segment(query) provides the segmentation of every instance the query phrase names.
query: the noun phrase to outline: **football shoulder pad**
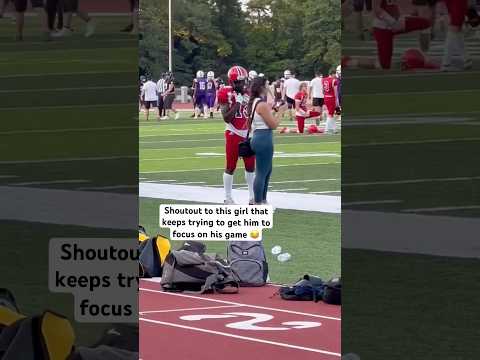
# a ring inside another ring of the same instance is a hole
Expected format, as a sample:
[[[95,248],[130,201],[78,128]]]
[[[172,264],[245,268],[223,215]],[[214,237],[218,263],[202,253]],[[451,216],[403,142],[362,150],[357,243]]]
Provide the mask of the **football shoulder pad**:
[[[233,88],[230,86],[226,86],[219,90],[218,95],[218,102],[221,104],[228,104],[231,96],[232,96]]]

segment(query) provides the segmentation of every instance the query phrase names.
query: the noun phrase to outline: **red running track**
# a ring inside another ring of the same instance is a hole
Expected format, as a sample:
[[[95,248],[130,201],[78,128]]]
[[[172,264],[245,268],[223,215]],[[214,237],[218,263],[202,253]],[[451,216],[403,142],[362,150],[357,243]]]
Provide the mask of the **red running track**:
[[[170,357],[179,360],[197,359],[202,360],[242,360],[246,358],[271,359],[282,360],[300,358],[307,360],[331,360],[340,358],[341,308],[322,303],[285,301],[274,295],[278,288],[272,285],[260,288],[241,288],[238,294],[220,294],[208,295],[174,294],[161,292],[159,283],[142,280],[139,299],[140,313],[140,360],[153,360]]]

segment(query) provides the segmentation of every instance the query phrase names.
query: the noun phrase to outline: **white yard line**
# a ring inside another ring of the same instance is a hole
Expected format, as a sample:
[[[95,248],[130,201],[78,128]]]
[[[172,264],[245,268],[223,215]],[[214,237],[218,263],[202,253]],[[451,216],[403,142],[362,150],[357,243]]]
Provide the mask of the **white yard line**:
[[[134,159],[139,158],[136,156],[111,156],[107,157],[95,157],[73,158],[57,158],[49,159],[27,160],[4,160],[0,161],[0,165],[28,164],[38,164],[47,163],[64,162],[87,161],[104,161],[108,160],[129,159]]]
[[[273,192],[292,191],[304,191],[309,189],[307,188],[287,188],[289,189],[285,189],[271,190]]]
[[[480,175],[475,177],[462,177],[440,178],[432,178],[410,179],[401,180],[381,181],[366,182],[348,183],[343,183],[342,186],[363,186],[386,185],[390,185],[413,184],[418,183],[441,182],[464,181],[480,180]]]
[[[138,185],[114,185],[110,186],[87,187],[79,187],[75,189],[77,190],[110,190],[121,189],[138,188]]]
[[[191,147],[183,147],[179,148],[175,147],[165,148],[148,148],[142,149],[143,152],[154,151],[166,151],[170,152],[173,150],[181,150],[204,149],[212,149],[219,148],[223,149],[224,147],[220,145],[219,146]],[[310,146],[314,145],[316,146],[326,144],[336,144],[340,146],[340,141],[337,141],[333,142],[320,142],[312,143],[314,142],[300,143],[295,142],[293,143],[280,143],[276,144],[276,148],[281,147],[292,146],[303,145]],[[198,151],[200,150],[196,150],[194,151]]]
[[[336,178],[323,178],[325,179],[319,178],[321,179],[303,179],[295,180],[275,181],[270,181],[269,184],[279,184],[298,183],[310,183],[314,182],[331,181],[339,181],[342,179]],[[248,184],[244,183],[234,183],[233,186],[245,186]],[[217,186],[222,186],[223,188],[223,184],[217,184],[213,185],[209,185],[207,186],[219,187]],[[165,181],[166,180],[160,179],[159,182]]]
[[[171,173],[192,172],[206,171],[219,170],[223,170],[226,168],[222,167],[220,168],[203,168],[197,169],[175,170],[169,170],[147,171],[141,171],[138,173],[143,174],[148,174],[167,173]],[[275,165],[275,168],[283,167],[302,166],[326,165],[328,165],[340,164],[342,162],[320,162],[318,163],[313,163],[297,164],[299,163],[280,165]]]
[[[458,111],[443,111],[445,112],[414,113],[406,113],[402,114],[402,117],[423,117],[427,115],[430,116],[444,116],[451,115],[458,116]],[[393,117],[391,113],[383,114],[361,115],[348,117],[348,121],[365,120],[376,118],[391,118]],[[463,115],[468,114],[479,114],[480,112],[478,109],[473,111],[463,111],[462,113]],[[395,116],[398,117],[398,115]]]
[[[163,199],[198,202],[201,203],[214,203],[223,204],[224,200],[224,192],[223,188],[217,188],[201,186],[197,186],[170,184],[162,184],[145,182],[141,182],[139,189],[139,196],[144,198]],[[268,198],[269,202],[278,209],[285,209],[307,211],[330,213],[339,214],[341,211],[341,196],[316,195],[300,193],[276,192],[270,191]],[[249,200],[249,192],[246,190],[234,189],[232,194],[234,199],[239,203],[248,204]]]
[[[442,123],[459,125],[457,123],[463,123],[469,121],[475,120],[474,118],[460,117],[425,117],[421,118],[399,117],[387,117],[383,118],[376,118],[361,120],[355,120],[345,121],[343,125],[345,127],[356,127],[373,126],[396,125],[407,125],[430,124],[438,124]]]
[[[27,182],[9,183],[8,186],[28,186],[39,185],[60,184],[71,184],[82,183],[86,183],[90,182],[89,180],[81,179],[65,179],[67,180],[62,180],[42,181],[33,181]]]
[[[447,206],[439,207],[421,208],[417,208],[405,209],[401,211],[407,213],[434,212],[440,212],[444,211],[461,210],[480,209],[480,205],[464,205],[462,206]]]
[[[175,184],[178,185],[186,185],[201,184],[205,184],[205,182],[197,181],[191,181],[189,182],[179,182]]]
[[[157,162],[162,161],[180,160],[197,159],[201,159],[218,158],[222,158],[226,156],[220,153],[216,154],[212,153],[208,153],[208,154],[196,156],[174,157],[152,158],[143,158],[139,161],[153,161]],[[273,154],[275,159],[309,158],[316,157],[341,157],[341,154],[325,153],[314,153],[316,154],[308,153],[294,153],[295,156],[289,156],[289,154],[284,155],[282,154]]]
[[[381,142],[360,143],[354,144],[342,144],[342,147],[365,147],[376,146],[395,145],[418,144],[441,143],[459,142],[480,141],[480,137],[472,137],[470,138],[458,138],[436,139],[415,140],[413,141],[403,141]]]
[[[128,129],[129,130],[133,129],[137,129],[137,127],[129,126],[114,126],[110,127],[99,127],[77,128],[51,129],[44,129],[22,130],[18,130],[4,131],[0,132],[0,135],[19,135],[34,134],[57,133],[80,132],[101,131],[124,130]]]
[[[363,201],[349,202],[345,202],[341,204],[344,206],[351,206],[362,205],[381,204],[388,204],[401,203],[404,201],[400,200],[372,200],[370,201]]]
[[[278,184],[291,183],[295,183],[306,182],[304,183],[312,182],[331,181],[339,181],[342,179],[336,178],[325,178],[323,179],[313,179],[295,180],[277,181],[271,181],[268,183],[273,184]]]
[[[204,142],[209,141],[207,142],[214,141],[220,141],[224,142],[226,140],[223,138],[211,138],[209,139],[191,139],[173,140],[169,140],[149,141],[141,141],[138,143],[143,144],[150,144],[169,143],[178,143],[179,141],[186,142]],[[163,137],[165,135],[158,135],[159,137]]]
[[[336,191],[337,190],[332,190],[330,191],[321,191],[309,192],[312,194],[326,194],[333,193],[331,194],[337,193],[341,193],[341,191],[340,190]]]

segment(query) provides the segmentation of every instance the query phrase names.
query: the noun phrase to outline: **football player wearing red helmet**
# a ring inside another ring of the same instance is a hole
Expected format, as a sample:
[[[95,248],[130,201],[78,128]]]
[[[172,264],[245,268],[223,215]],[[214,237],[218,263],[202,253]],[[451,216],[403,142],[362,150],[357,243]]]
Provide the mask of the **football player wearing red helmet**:
[[[248,73],[246,69],[240,66],[234,66],[228,70],[228,79],[229,85],[220,89],[218,93],[218,101],[225,124],[226,122],[225,140],[226,164],[223,179],[225,194],[225,204],[233,204],[235,203],[232,197],[233,177],[237,164],[239,156],[238,152],[240,142],[242,142],[247,138],[248,130],[248,96],[246,93],[246,82],[248,78]],[[245,169],[245,179],[247,183],[251,203],[254,198],[253,188],[255,165],[255,156],[243,158]]]
[[[372,0],[374,20],[373,18],[373,33],[377,46],[377,58],[357,58],[345,56],[342,60],[342,65],[349,68],[363,68],[370,69],[379,68],[387,70],[391,69],[394,50],[394,40],[398,35],[417,31],[427,30],[432,26],[431,18],[402,14],[399,0]]]
[[[438,64],[430,60],[421,50],[412,48],[413,49],[407,49],[402,56],[401,63],[401,67],[402,71],[408,71],[420,69],[427,69],[436,70],[440,68]]]

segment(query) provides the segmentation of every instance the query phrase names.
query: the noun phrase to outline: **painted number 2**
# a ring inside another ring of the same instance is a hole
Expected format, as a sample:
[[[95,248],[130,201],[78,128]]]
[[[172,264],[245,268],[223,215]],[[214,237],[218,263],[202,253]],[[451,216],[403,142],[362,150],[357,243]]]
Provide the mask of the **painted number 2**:
[[[283,331],[295,329],[307,329],[321,326],[321,323],[317,322],[303,321],[292,321],[280,323],[284,326],[278,327],[260,326],[260,324],[270,321],[275,317],[269,314],[255,313],[235,312],[233,313],[229,313],[210,315],[191,315],[181,316],[180,319],[186,321],[197,321],[209,319],[226,319],[242,317],[251,318],[246,320],[229,323],[225,325],[225,327],[239,330],[262,331]]]

